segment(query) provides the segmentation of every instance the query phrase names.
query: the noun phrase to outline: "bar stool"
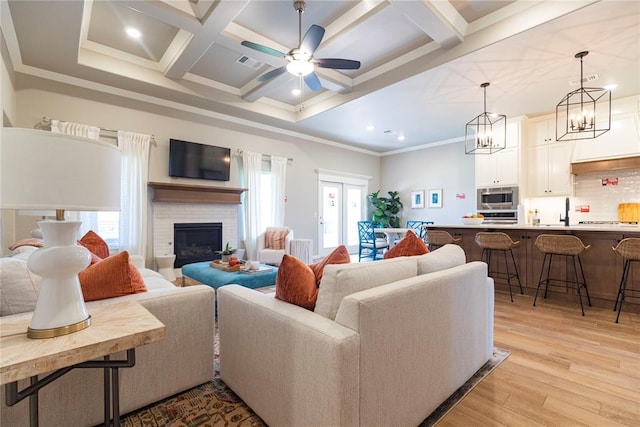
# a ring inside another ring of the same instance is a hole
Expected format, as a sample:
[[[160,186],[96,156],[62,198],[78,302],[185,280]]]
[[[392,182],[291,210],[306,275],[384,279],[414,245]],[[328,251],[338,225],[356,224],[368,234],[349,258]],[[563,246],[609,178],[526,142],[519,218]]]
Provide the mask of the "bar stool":
[[[591,303],[581,261],[580,254],[592,247],[589,245],[585,246],[579,238],[573,235],[561,235],[541,234],[536,238],[535,245],[544,255],[539,281],[534,299],[533,305],[535,307],[539,289],[542,283],[545,283],[545,290],[544,297],[546,300],[548,287],[551,281],[564,282],[566,287],[570,283],[574,283],[577,291],[580,303],[582,314],[584,317],[584,310],[580,288],[584,288],[587,298],[590,307]],[[572,257],[575,282],[571,282],[567,280],[553,279],[549,279],[552,260],[554,255],[568,257]],[[576,258],[579,266],[582,282],[579,280],[576,262]],[[546,280],[542,280],[546,265]],[[553,284],[551,286],[558,286]]]
[[[640,238],[626,238],[621,240],[615,248],[612,248],[614,252],[622,258],[624,263],[623,271],[615,304],[613,310],[618,312],[616,318],[616,323],[618,323],[622,307],[622,303],[625,298],[625,294],[631,262],[640,262]],[[629,292],[634,292],[636,291],[630,288]]]
[[[506,233],[500,232],[478,232],[475,236],[475,241],[482,250],[481,260],[487,263],[489,271],[488,274],[490,277],[506,279],[509,289],[511,302],[513,302],[513,297],[511,285],[511,279],[516,277],[520,289],[520,293],[524,294],[512,249],[520,246],[520,241],[513,241]],[[491,271],[491,259],[494,251],[499,251],[503,253],[506,273],[495,271]],[[509,252],[511,256],[514,273],[510,272],[506,253]]]
[[[442,230],[426,230],[425,239],[426,239],[426,243],[431,251],[436,249],[447,244],[459,244],[462,240],[462,238],[454,238],[451,234],[446,231]]]

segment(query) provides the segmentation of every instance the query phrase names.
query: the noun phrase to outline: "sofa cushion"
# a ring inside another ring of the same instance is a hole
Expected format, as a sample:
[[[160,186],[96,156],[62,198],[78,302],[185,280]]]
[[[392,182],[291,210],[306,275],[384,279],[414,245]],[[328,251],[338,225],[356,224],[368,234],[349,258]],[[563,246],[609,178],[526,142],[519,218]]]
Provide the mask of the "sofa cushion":
[[[42,239],[36,238],[27,238],[25,239],[21,239],[15,242],[10,246],[7,248],[12,251],[13,251],[17,249],[18,248],[26,246],[40,248],[44,247],[44,242]]]
[[[429,251],[424,242],[410,230],[409,230],[405,236],[397,244],[384,253],[383,259],[387,259],[403,256],[409,256],[422,255],[428,253]]]
[[[343,264],[350,263],[350,256],[346,246],[340,245],[335,249],[321,261],[310,265],[311,270],[313,271],[316,278],[316,285],[319,287],[323,274],[324,269],[326,265],[333,264]]]
[[[90,230],[77,242],[86,248],[91,252],[97,256],[103,259],[109,257],[109,249],[107,244],[99,235],[94,232]]]
[[[146,292],[146,288],[142,277],[139,271],[129,261],[129,254],[126,250],[115,255],[106,258],[101,261],[89,266],[78,274],[85,301],[90,301],[109,298],[136,293]]]
[[[314,312],[333,320],[344,297],[350,294],[417,275],[417,262],[416,257],[400,257],[391,259],[361,263],[340,264],[326,265],[319,290]]]
[[[0,316],[4,316],[13,314],[34,311],[37,300],[37,296],[40,289],[41,281],[41,277],[31,272],[27,266],[26,258],[18,257],[4,257],[0,259]]]
[[[460,246],[453,244],[448,244],[439,248],[424,255],[414,257],[417,261],[418,275],[430,273],[458,266],[466,263],[466,258],[464,250]]]
[[[318,292],[316,284],[316,277],[310,267],[299,259],[291,255],[285,254],[279,267],[276,280],[276,287],[275,296],[276,298],[299,306],[310,310],[314,309]]]
[[[285,250],[285,241],[289,231],[287,228],[277,228],[267,228],[265,234],[265,248],[270,249],[281,250]]]

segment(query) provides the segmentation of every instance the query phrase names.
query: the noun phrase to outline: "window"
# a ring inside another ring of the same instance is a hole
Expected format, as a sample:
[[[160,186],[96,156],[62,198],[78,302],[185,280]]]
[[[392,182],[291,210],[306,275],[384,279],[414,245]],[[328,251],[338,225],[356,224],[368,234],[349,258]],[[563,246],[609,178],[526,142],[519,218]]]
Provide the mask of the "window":
[[[97,234],[103,238],[110,248],[115,248],[119,247],[119,212],[97,212],[96,215],[97,231],[96,229]]]

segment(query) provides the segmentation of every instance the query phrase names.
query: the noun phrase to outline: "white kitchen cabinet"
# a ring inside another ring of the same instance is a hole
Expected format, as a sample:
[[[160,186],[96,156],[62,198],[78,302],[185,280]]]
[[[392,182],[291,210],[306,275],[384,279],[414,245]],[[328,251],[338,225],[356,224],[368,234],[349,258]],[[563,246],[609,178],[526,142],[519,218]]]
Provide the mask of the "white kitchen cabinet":
[[[612,112],[611,129],[607,132],[594,139],[575,140],[572,162],[581,162],[597,160],[602,160],[640,155],[640,132],[638,118],[638,107],[637,102],[612,103]]]
[[[572,177],[570,172],[571,150],[571,143],[567,142],[552,142],[547,144],[529,146],[527,153],[528,172],[528,197],[569,196],[572,192]]]
[[[519,166],[520,126],[520,122],[515,122],[507,124],[507,139],[506,148],[493,154],[475,154],[476,188],[493,187],[518,186],[520,169]]]
[[[541,145],[545,145],[555,141],[555,116],[544,116],[546,117],[535,121],[531,121],[528,126],[528,137],[527,144],[528,146]]]

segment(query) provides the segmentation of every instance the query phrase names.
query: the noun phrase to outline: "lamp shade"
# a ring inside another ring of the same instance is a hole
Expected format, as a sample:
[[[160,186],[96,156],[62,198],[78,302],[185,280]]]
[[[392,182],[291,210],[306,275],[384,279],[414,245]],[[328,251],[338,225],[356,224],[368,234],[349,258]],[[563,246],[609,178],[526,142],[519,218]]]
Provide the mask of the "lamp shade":
[[[39,221],[44,241],[44,247],[33,252],[27,260],[27,267],[43,278],[36,305],[27,333],[28,338],[51,338],[83,330],[91,325],[91,318],[86,309],[78,277],[78,273],[89,265],[91,256],[87,249],[75,244],[81,223],[77,221],[63,221],[63,210],[94,211],[120,210],[121,152],[117,147],[101,141],[38,130],[15,128],[2,128],[0,144],[0,207],[7,209],[44,210],[56,210],[58,219]]]
[[[121,153],[118,147],[102,141],[54,133],[41,130],[17,128],[2,128],[0,147],[0,203],[2,208],[9,209],[54,210],[59,209],[81,211],[118,211],[120,207],[120,189]]]

